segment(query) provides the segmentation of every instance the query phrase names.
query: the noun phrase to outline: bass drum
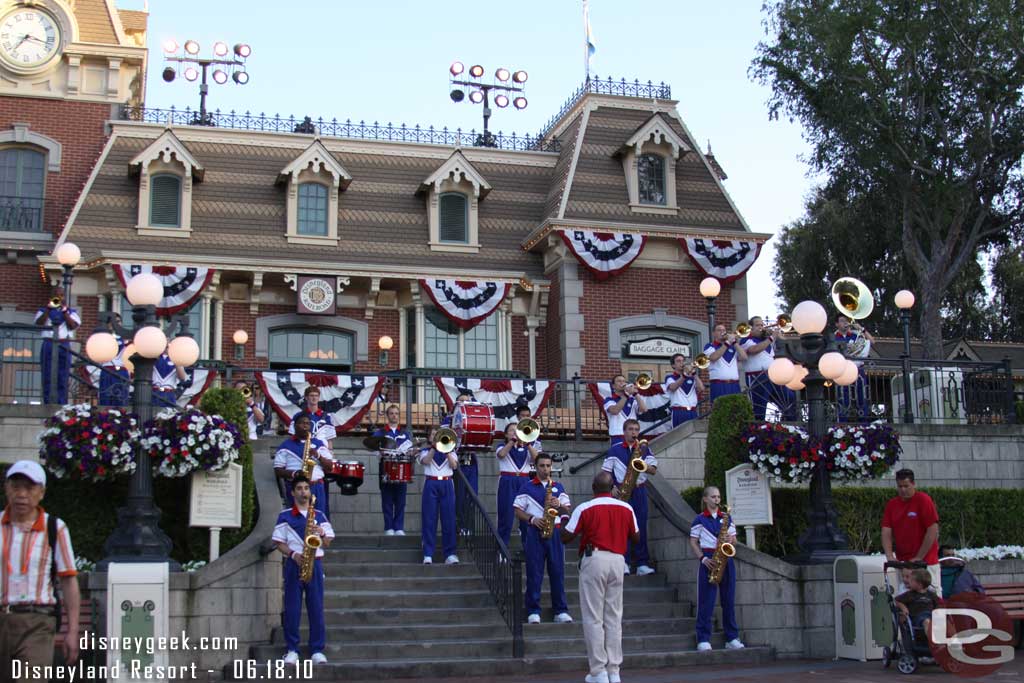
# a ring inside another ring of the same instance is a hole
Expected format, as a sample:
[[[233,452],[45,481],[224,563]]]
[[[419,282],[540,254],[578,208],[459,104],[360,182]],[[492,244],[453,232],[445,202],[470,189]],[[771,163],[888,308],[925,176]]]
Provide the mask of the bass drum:
[[[489,405],[472,402],[464,402],[455,404],[452,420],[452,429],[459,435],[459,449],[486,449],[490,447],[493,439],[495,428],[495,422],[493,410]]]

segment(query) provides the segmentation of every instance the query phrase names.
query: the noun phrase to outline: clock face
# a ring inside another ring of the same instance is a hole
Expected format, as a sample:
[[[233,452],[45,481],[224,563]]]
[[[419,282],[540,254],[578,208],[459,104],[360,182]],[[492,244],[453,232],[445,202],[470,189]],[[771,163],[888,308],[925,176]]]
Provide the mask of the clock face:
[[[58,22],[48,13],[36,8],[20,7],[4,15],[0,21],[0,58],[12,66],[22,69],[32,69],[45,65],[59,54],[61,46],[61,34]]]

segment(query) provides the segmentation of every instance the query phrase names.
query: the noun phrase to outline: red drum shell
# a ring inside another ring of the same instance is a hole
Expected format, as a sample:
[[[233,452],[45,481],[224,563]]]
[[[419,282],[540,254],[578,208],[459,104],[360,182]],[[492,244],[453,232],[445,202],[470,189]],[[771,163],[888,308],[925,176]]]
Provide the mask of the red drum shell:
[[[493,409],[488,404],[465,402],[456,404],[453,412],[452,423],[452,428],[460,437],[460,448],[477,449],[485,449],[490,447],[494,436],[495,424]]]
[[[412,483],[413,473],[412,463],[407,460],[386,460],[382,463],[382,467],[384,474],[384,479],[385,483],[397,484],[398,483]]]
[[[332,473],[340,488],[341,495],[355,495],[359,487],[363,483],[365,468],[363,463],[356,461],[348,461],[344,462],[335,462],[332,468]]]

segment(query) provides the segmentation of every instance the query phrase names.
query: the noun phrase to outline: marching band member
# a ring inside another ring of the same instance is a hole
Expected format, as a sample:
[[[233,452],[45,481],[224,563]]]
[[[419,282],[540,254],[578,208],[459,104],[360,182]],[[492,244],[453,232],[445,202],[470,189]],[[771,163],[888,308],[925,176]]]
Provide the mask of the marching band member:
[[[514,505],[516,499],[528,481],[531,467],[538,454],[531,443],[523,443],[516,437],[516,423],[509,423],[505,430],[505,442],[497,447],[495,451],[499,467],[499,479],[497,491],[497,528],[499,536],[507,546],[510,541],[513,521],[516,517]],[[520,532],[525,535],[526,524],[520,522]]]
[[[709,369],[710,386],[710,396],[712,404],[718,397],[733,394],[740,393],[739,381],[739,374],[737,360],[746,361],[747,357],[746,351],[738,344],[736,334],[728,333],[724,324],[717,324],[714,329],[714,338],[712,342],[706,345],[703,350],[711,362]]]
[[[385,534],[389,536],[395,535],[404,536],[404,514],[406,502],[407,488],[407,483],[387,482],[382,476],[380,485],[382,513],[384,518]],[[400,411],[398,405],[392,404],[386,408],[387,425],[372,432],[372,436],[393,439],[398,450],[407,450],[412,447],[412,438],[409,432],[401,427],[399,423]],[[383,460],[380,467],[383,471]]]
[[[630,560],[632,559],[638,575],[652,574],[655,570],[649,566],[649,556],[647,542],[648,498],[645,484],[648,477],[656,474],[658,461],[645,445],[642,450],[642,457],[648,468],[646,473],[640,473],[629,503],[635,514],[639,529],[639,539],[635,542],[631,540],[626,555],[625,573],[630,574]],[[612,474],[616,487],[620,486],[627,473],[640,430],[639,421],[630,418],[624,424],[624,441],[611,447],[601,469]]]
[[[294,420],[301,415],[307,415],[310,419],[310,433],[324,444],[329,454],[333,454],[332,441],[337,435],[332,415],[319,407],[320,391],[318,387],[309,384],[303,392],[305,408],[294,415],[288,432],[294,434]],[[325,513],[329,516],[329,481],[323,480]],[[318,502],[320,498],[318,494],[317,498]]]
[[[456,457],[460,459],[462,472],[474,493],[479,493],[479,472],[476,454],[470,450],[465,453],[464,457],[460,458],[457,448]],[[456,507],[457,515],[461,515],[465,505],[465,495],[460,487],[456,491]],[[455,403],[473,402],[474,398],[473,393],[463,389],[455,399]],[[468,525],[460,516],[458,523],[460,533],[469,534]],[[453,412],[442,419],[441,427],[452,427]]]
[[[152,372],[152,404],[155,411],[176,406],[176,390],[179,382],[188,379],[186,368],[173,364],[165,350],[155,361]]]
[[[841,315],[836,319],[835,341],[845,345],[847,349],[856,344],[862,347],[860,351],[849,358],[858,368],[858,378],[852,386],[837,386],[838,410],[839,421],[857,422],[870,420],[867,392],[867,381],[863,366],[863,358],[867,357],[874,339],[872,335],[865,330],[858,324],[851,324],[850,318]],[[851,409],[851,400],[855,401],[855,407]]]
[[[771,382],[767,374],[767,369],[774,359],[779,329],[774,328],[767,332],[762,317],[756,316],[749,319],[751,334],[740,342],[748,358],[744,363],[745,378],[755,418],[760,421],[765,421],[768,403],[772,402],[777,405],[785,420],[795,421],[796,403],[795,393],[786,387],[778,387]]]
[[[699,394],[704,391],[703,383],[691,364],[687,363],[684,354],[677,353],[673,355],[671,361],[673,373],[669,375],[663,385],[663,391],[670,396],[670,402],[672,417],[672,426],[675,427],[697,417],[697,406],[699,402]]]
[[[549,577],[554,623],[568,623],[573,621],[568,609],[564,580],[564,546],[560,537],[560,528],[568,518],[571,503],[562,483],[552,481],[552,458],[544,453],[539,453],[535,461],[537,476],[526,484],[515,500],[515,516],[527,525],[524,537],[527,577],[525,600],[525,610],[528,615],[527,623],[540,623],[540,596],[545,567]],[[559,516],[553,521],[553,532],[550,538],[544,539],[541,535],[548,508],[558,508]]]
[[[286,503],[293,504],[292,483],[301,473],[306,437],[310,435],[311,422],[309,416],[300,414],[293,421],[294,434],[280,444],[274,458],[274,469],[276,477],[285,481],[286,489]],[[309,455],[317,461],[312,471],[312,478],[309,483],[312,495],[316,496],[315,505],[329,520],[329,513],[326,502],[327,494],[324,485],[324,469],[330,469],[333,462],[331,455],[321,440],[311,437]]]
[[[310,507],[310,482],[304,476],[298,475],[293,482],[294,503],[279,514],[272,538],[279,552],[287,557],[284,567],[284,612],[283,625],[287,651],[283,661],[291,665],[298,661],[302,604],[304,596],[309,626],[309,647],[312,664],[322,664],[328,661],[323,653],[326,643],[326,631],[324,615],[324,576],[321,559],[324,555],[324,550],[335,536],[331,523],[320,510]],[[322,546],[316,549],[312,578],[303,585],[300,574],[309,514],[315,515],[315,533],[322,538]]]
[[[246,382],[241,380],[236,382],[234,388],[242,393],[246,404],[246,408],[248,432],[248,440],[251,442],[257,440],[258,436],[257,427],[264,422],[265,416],[262,410],[255,399],[255,393]],[[249,389],[249,395],[245,397],[245,389]]]
[[[457,544],[455,512],[455,487],[452,479],[454,472],[459,466],[458,454],[454,450],[446,454],[439,452],[432,445],[421,450],[419,461],[424,467],[425,478],[421,502],[423,564],[431,564],[436,542],[436,532],[439,517],[442,529],[442,547],[445,557],[445,564],[459,564],[459,559],[456,553]],[[431,432],[431,444],[435,444],[435,433]]]
[[[100,406],[120,407],[126,405],[129,394],[130,380],[130,374],[125,364],[124,354],[128,343],[116,332],[121,325],[121,315],[114,312],[107,322],[107,329],[114,337],[118,346],[118,352],[115,357],[101,366],[104,371],[98,372],[99,378],[98,398]]]
[[[76,309],[69,307],[64,298],[64,288],[58,287],[53,290],[53,296],[47,305],[39,308],[35,316],[35,325],[45,328],[41,331],[42,344],[40,354],[41,375],[44,404],[67,404],[68,381],[71,365],[70,341],[74,338],[74,331],[81,323],[81,318]],[[51,385],[52,363],[57,363],[56,386]]]
[[[721,497],[718,487],[708,486],[703,491],[703,512],[697,515],[691,527],[689,542],[694,555],[702,559],[698,571],[698,610],[696,628],[697,650],[702,652],[712,650],[710,642],[713,613],[717,594],[721,594],[722,617],[727,649],[741,649],[745,646],[739,639],[739,628],[736,620],[734,607],[736,580],[735,566],[731,558],[726,558],[727,563],[720,585],[711,584],[708,580],[709,565],[717,547],[722,524],[719,508]],[[736,529],[730,517],[728,533],[730,543],[736,544]]]
[[[631,419],[637,419],[640,413],[644,412],[645,408],[641,398],[635,385],[627,383],[626,378],[621,374],[615,376],[612,381],[612,395],[604,399],[604,407],[607,421],[610,444],[613,446],[623,440],[623,427],[626,420]]]

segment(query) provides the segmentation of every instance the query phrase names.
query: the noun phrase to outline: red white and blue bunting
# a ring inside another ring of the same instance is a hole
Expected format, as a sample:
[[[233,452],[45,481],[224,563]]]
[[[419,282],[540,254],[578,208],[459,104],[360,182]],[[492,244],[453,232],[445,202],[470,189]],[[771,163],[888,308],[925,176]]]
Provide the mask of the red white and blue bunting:
[[[114,264],[113,269],[124,288],[132,277],[141,273],[151,273],[158,276],[163,284],[164,292],[162,300],[157,304],[156,315],[171,315],[189,308],[208,286],[214,275],[214,269],[183,266],[155,266],[131,264]]]
[[[599,280],[605,280],[627,269],[640,254],[646,243],[646,236],[624,233],[614,233],[577,230],[564,230],[560,233],[563,240],[578,260]]]
[[[285,424],[289,424],[293,415],[303,409],[303,393],[306,387],[312,385],[320,388],[319,406],[331,415],[338,433],[347,431],[357,426],[378,395],[382,386],[381,377],[373,375],[367,376],[296,371],[286,372],[258,371],[256,378],[272,407]]]
[[[180,393],[177,396],[176,403],[181,408],[196,404],[219,375],[219,371],[201,367],[187,368],[189,378],[179,382],[178,389]]]
[[[707,276],[713,277],[724,283],[730,283],[741,277],[754,263],[758,257],[762,246],[761,243],[742,241],[713,240],[697,238],[679,238],[684,250],[697,268]]]
[[[474,400],[491,406],[494,413],[496,433],[503,433],[508,424],[516,422],[516,411],[520,403],[528,404],[534,417],[540,415],[551,396],[555,383],[545,380],[527,379],[523,380],[485,379],[459,377],[434,377],[434,381],[450,412],[457,397],[463,393],[472,393]]]
[[[670,399],[669,395],[664,393],[661,384],[653,383],[649,389],[640,392],[644,403],[645,411],[638,416],[642,438],[649,438],[664,433],[672,429]],[[597,382],[587,384],[593,397],[599,406],[603,415],[607,418],[604,407],[604,400],[613,394],[611,382]]]
[[[508,294],[510,285],[506,283],[492,282],[459,281],[450,279],[432,279],[418,281],[437,307],[455,325],[465,330],[470,329],[493,313]]]

